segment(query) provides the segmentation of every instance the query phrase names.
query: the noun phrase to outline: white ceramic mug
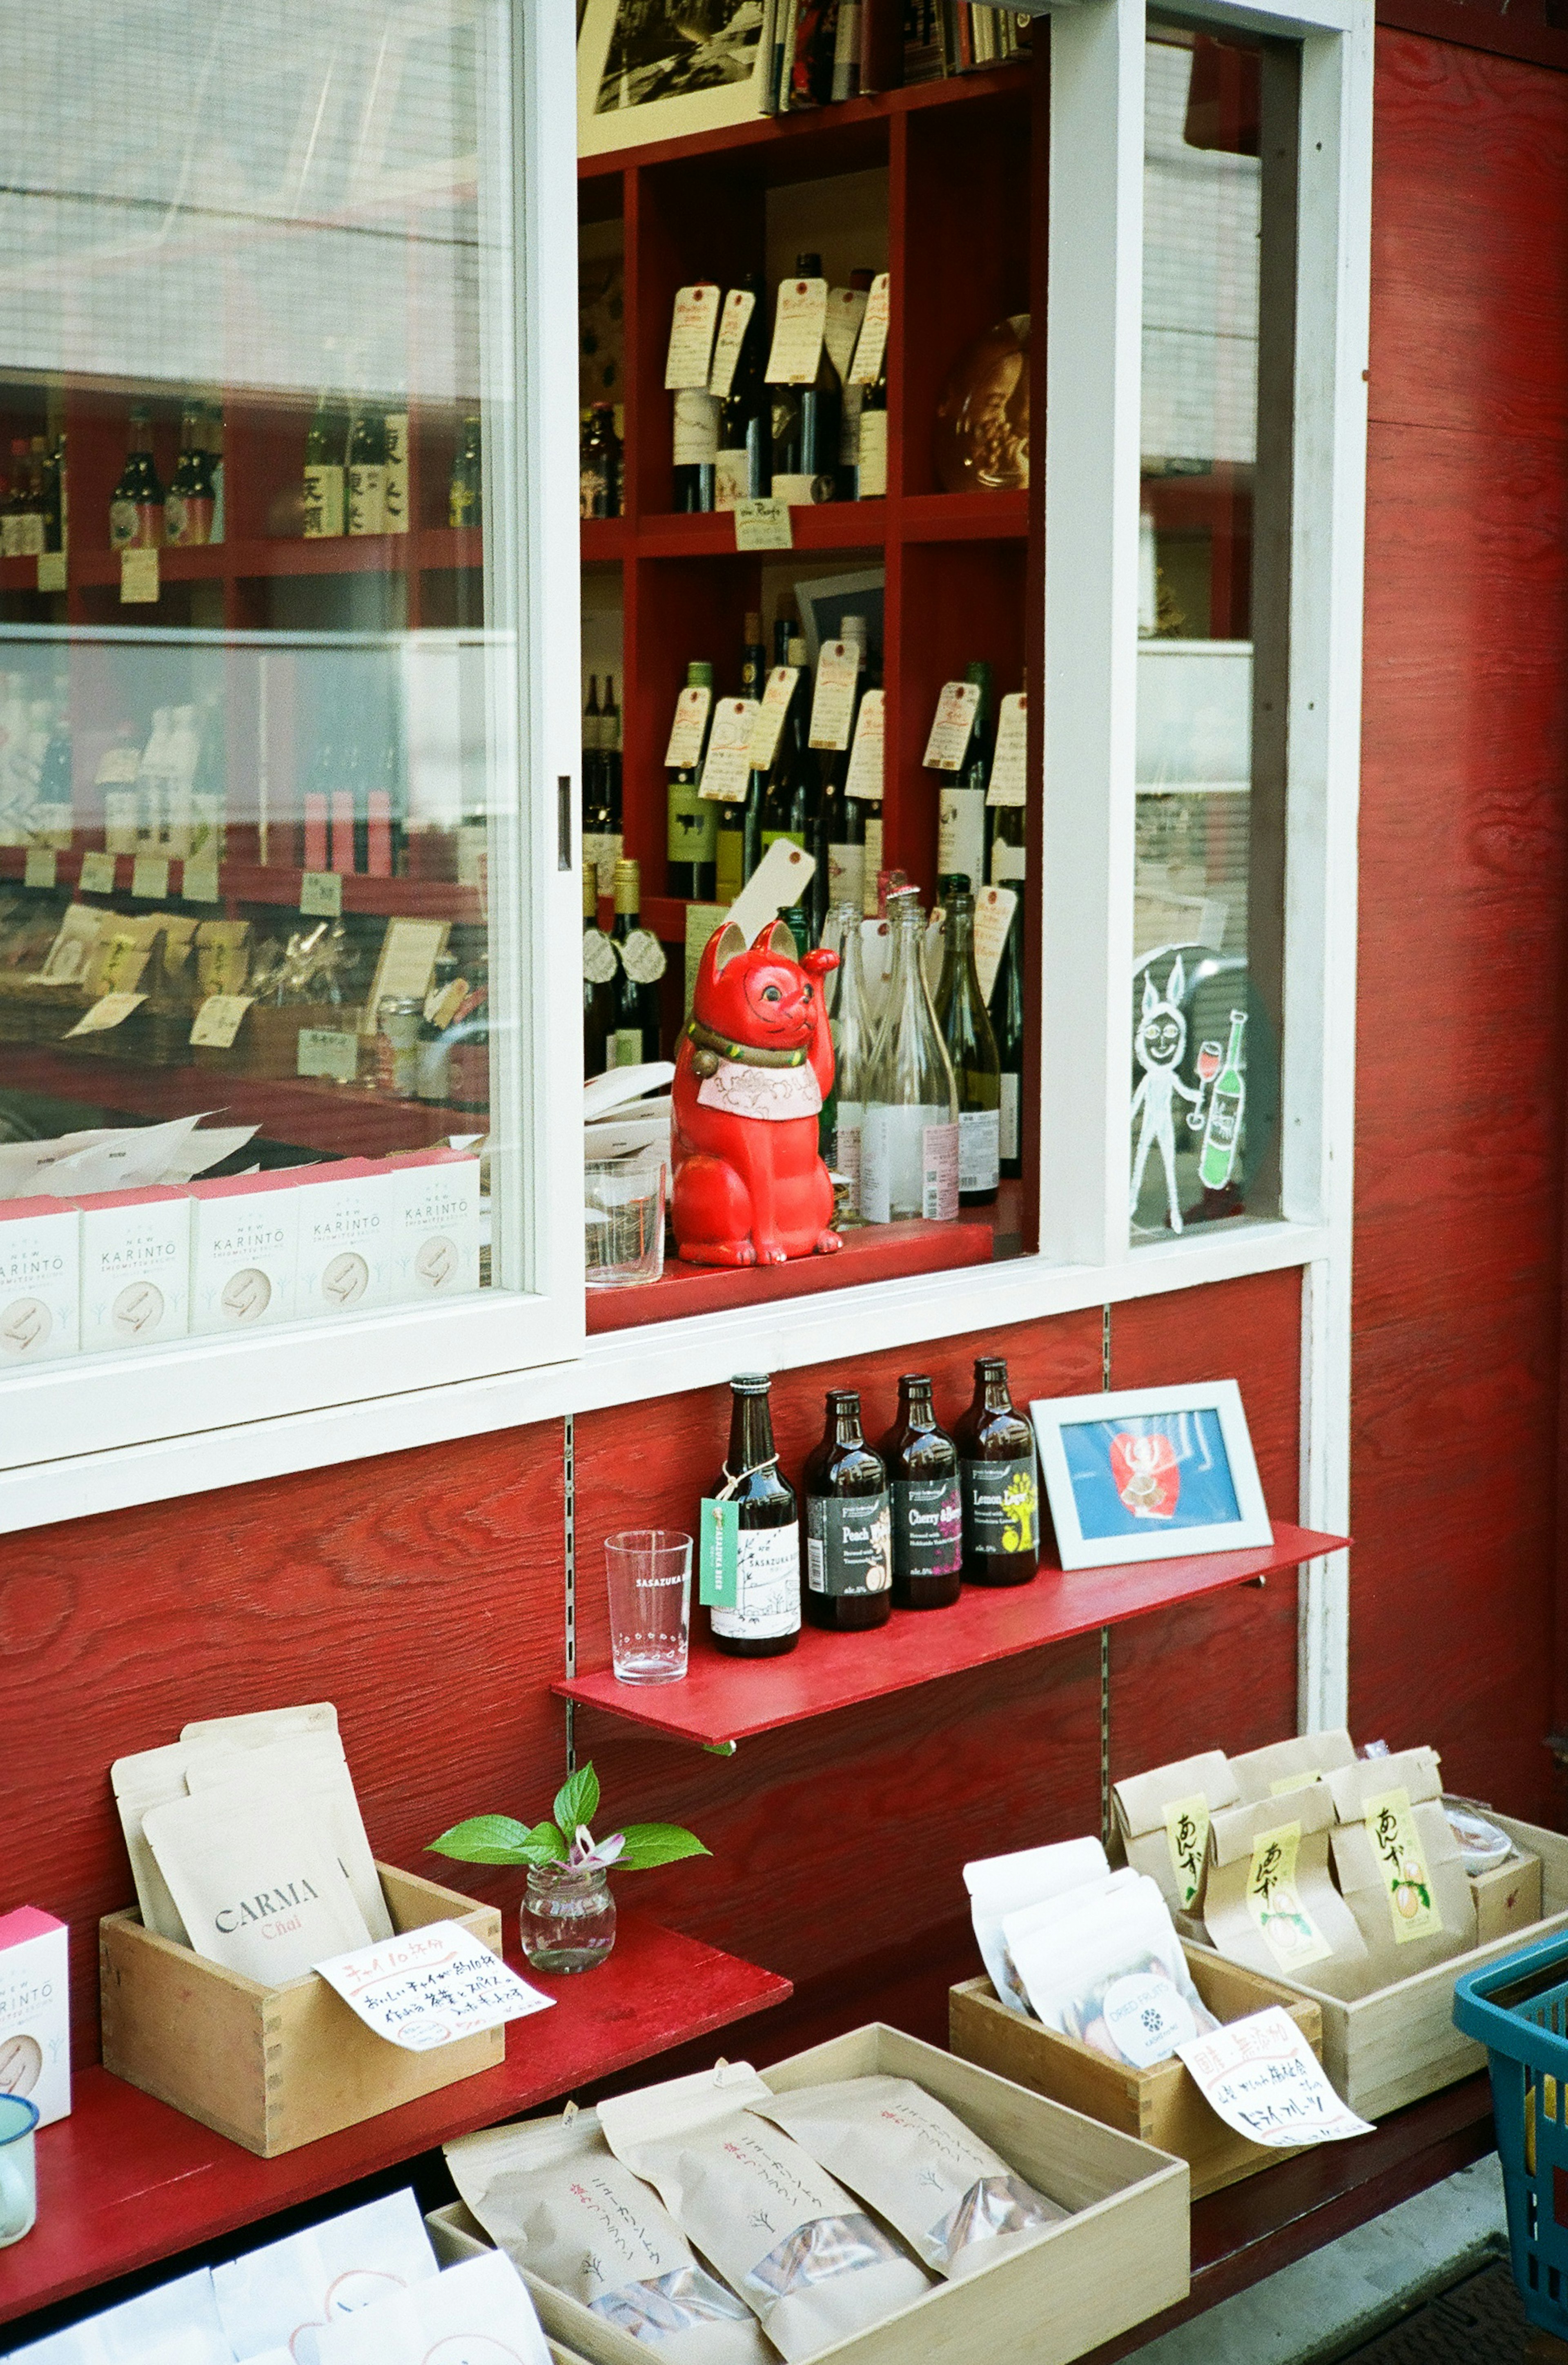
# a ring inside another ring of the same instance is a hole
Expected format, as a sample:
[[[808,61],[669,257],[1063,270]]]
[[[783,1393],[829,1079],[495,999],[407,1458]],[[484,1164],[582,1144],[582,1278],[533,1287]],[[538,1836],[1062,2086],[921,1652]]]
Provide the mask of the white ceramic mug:
[[[28,2235],[36,2221],[36,2194],[34,2135],[40,2116],[37,2106],[23,2096],[0,2093],[0,2247],[6,2247]]]

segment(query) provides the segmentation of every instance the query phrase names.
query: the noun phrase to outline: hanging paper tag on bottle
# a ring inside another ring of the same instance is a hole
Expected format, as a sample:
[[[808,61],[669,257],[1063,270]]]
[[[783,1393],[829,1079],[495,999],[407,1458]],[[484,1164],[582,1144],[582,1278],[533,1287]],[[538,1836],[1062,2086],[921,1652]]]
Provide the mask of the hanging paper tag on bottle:
[[[1018,900],[1014,891],[1002,886],[981,889],[976,896],[972,942],[982,998],[989,1005]]]
[[[987,806],[1024,806],[1026,801],[1026,692],[1006,695],[1001,701],[991,779],[987,792]]]
[[[956,772],[963,766],[979,705],[980,689],[977,683],[951,681],[943,685],[922,763],[924,768]]]
[[[848,745],[854,709],[854,695],[859,669],[860,655],[858,644],[840,641],[823,644],[819,651],[810,723],[809,745],[814,750],[843,752]]]
[[[700,1541],[699,1599],[701,1606],[724,1609],[737,1608],[738,1527],[738,1504],[704,1497],[700,1504]]]
[[[722,291],[714,284],[700,284],[678,288],[676,292],[664,382],[666,390],[708,390],[710,365]]]
[[[856,351],[860,326],[867,306],[867,291],[850,288],[835,287],[830,290],[825,314],[824,339],[829,355],[842,382],[846,380]]]
[[[686,768],[695,766],[700,757],[712,692],[708,687],[695,686],[683,689],[678,696],[664,760],[666,769]]]
[[[786,280],[779,286],[773,339],[766,373],[768,384],[811,385],[816,376],[823,342],[829,291],[825,278]]]
[[[881,689],[868,689],[864,693],[856,724],[853,749],[846,781],[846,794],[852,798],[880,802],[883,796],[883,764],[885,732],[885,698]]]
[[[182,871],[182,896],[186,901],[215,904],[220,901],[218,863],[213,858],[205,857],[185,861]]]
[[[758,711],[756,701],[742,698],[727,698],[716,701],[699,795],[709,801],[745,801],[751,769],[750,746]]]
[[[53,889],[56,883],[57,870],[56,851],[51,847],[29,847],[25,855],[24,884],[29,888]]]
[[[887,341],[890,315],[890,274],[883,272],[874,278],[861,322],[847,384],[866,387],[875,384],[879,375]]]
[[[708,382],[708,391],[722,401],[729,397],[741,348],[757,299],[753,289],[731,288],[725,296],[720,316]]]
[[[765,771],[771,768],[799,675],[799,668],[785,665],[773,667],[756,715],[748,757],[750,768]]]
[[[167,857],[151,855],[139,855],[134,857],[131,892],[134,897],[162,902],[168,896],[170,864]]]
[[[112,852],[90,851],[82,856],[78,889],[84,893],[114,893],[116,887],[117,857]]]

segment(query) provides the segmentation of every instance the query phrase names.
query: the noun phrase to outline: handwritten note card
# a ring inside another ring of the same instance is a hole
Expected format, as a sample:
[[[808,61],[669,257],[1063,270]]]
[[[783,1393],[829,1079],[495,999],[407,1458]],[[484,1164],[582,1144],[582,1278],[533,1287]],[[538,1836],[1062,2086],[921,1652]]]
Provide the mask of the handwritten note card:
[[[403,1933],[388,1941],[351,1951],[314,1967],[368,2028],[394,2044],[415,2053],[431,2049],[550,2007],[555,2000],[530,1987],[481,1942],[454,1922],[442,1921]]]
[[[1292,2147],[1370,2134],[1372,2127],[1351,2113],[1334,2091],[1298,2025],[1282,2007],[1276,2006],[1178,2046],[1176,2049],[1215,2112],[1236,2132],[1266,2147]]]

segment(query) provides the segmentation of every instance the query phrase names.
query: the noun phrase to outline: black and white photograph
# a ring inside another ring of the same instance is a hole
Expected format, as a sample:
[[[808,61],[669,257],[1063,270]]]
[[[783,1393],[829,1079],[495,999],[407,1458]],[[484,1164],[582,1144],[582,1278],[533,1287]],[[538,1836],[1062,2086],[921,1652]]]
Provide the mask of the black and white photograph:
[[[757,111],[756,78],[763,61],[764,0],[588,0],[581,19],[578,45],[578,132],[586,153],[690,133],[742,121]]]

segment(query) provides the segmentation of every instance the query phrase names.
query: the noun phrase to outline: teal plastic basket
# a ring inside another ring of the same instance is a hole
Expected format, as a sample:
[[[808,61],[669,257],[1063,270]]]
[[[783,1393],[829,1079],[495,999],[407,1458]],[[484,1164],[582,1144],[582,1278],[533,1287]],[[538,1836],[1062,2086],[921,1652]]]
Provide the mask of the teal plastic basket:
[[[1457,1978],[1452,2012],[1456,2026],[1488,2048],[1497,2146],[1504,2172],[1512,2267],[1526,2313],[1532,2325],[1568,2340],[1568,1934],[1557,1934]]]

